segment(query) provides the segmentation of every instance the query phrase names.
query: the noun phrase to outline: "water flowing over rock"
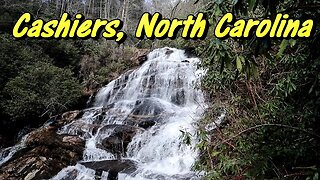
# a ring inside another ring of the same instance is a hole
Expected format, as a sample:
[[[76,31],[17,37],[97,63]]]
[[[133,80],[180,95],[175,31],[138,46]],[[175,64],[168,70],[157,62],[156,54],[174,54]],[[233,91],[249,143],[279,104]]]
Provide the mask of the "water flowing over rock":
[[[181,131],[185,131],[195,134],[195,124],[202,114],[205,106],[203,94],[197,87],[202,71],[197,69],[198,58],[185,54],[185,51],[172,48],[161,48],[153,51],[140,61],[141,67],[126,73],[114,80],[104,87],[96,94],[92,107],[88,109],[66,113],[60,118],[65,120],[48,122],[49,126],[54,127],[48,133],[48,137],[35,133],[35,138],[26,138],[24,143],[29,147],[39,143],[49,147],[58,146],[70,154],[61,154],[61,158],[73,158],[72,162],[62,164],[63,169],[51,171],[45,168],[34,167],[22,176],[22,179],[51,178],[55,180],[84,179],[199,179],[191,169],[199,153],[194,150],[195,143],[195,137],[192,137],[191,145],[184,144]],[[8,158],[8,155],[3,155],[1,160],[6,158],[10,159],[1,166],[2,171],[6,171],[8,163],[13,162],[15,158]],[[30,162],[23,162],[27,166],[41,161],[34,160],[29,158]],[[44,139],[56,137],[46,143]],[[25,156],[18,156],[24,160],[28,160]],[[31,137],[34,133],[32,132],[26,136]],[[39,155],[39,159],[48,157]],[[77,158],[81,152],[82,158]],[[80,148],[83,143],[84,149]],[[38,149],[37,153],[42,151]]]

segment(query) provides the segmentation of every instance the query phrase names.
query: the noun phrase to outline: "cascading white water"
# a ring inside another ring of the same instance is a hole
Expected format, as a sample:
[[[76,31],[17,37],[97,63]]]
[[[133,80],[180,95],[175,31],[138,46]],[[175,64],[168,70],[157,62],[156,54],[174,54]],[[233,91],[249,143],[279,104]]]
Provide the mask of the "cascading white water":
[[[121,172],[117,174],[119,179],[197,179],[191,168],[198,155],[197,151],[193,148],[196,141],[192,141],[191,145],[183,144],[181,136],[183,131],[195,134],[194,124],[201,117],[205,104],[202,92],[196,88],[200,76],[202,72],[196,68],[199,58],[187,58],[184,51],[172,48],[161,48],[153,51],[148,55],[148,59],[140,68],[126,73],[100,90],[96,96],[93,108],[86,110],[82,118],[67,125],[62,128],[59,133],[78,135],[86,140],[86,148],[83,156],[83,160],[76,165],[67,167],[58,173],[53,179],[65,179],[72,172],[77,172],[74,179],[94,179],[96,172],[84,166],[82,162],[97,162],[105,160],[129,160],[134,163],[135,167],[133,171],[127,172]],[[134,130],[134,136],[127,145],[123,140],[120,145],[121,152],[114,152],[107,148],[103,148],[106,139],[110,140],[114,133],[124,129],[130,132]],[[104,171],[101,175],[101,179],[107,179],[109,173]]]

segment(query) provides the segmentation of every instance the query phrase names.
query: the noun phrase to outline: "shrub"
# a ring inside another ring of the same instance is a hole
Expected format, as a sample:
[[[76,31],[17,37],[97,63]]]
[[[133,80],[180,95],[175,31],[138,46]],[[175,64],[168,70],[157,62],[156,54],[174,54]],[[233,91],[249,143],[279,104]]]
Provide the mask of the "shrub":
[[[4,89],[4,94],[8,97],[2,105],[4,107],[4,111],[14,120],[19,120],[26,118],[36,117],[55,114],[67,110],[67,108],[76,103],[81,94],[80,91],[80,84],[73,76],[71,70],[56,67],[49,63],[41,62],[37,62],[36,64],[28,66],[16,77],[10,80],[6,85]]]

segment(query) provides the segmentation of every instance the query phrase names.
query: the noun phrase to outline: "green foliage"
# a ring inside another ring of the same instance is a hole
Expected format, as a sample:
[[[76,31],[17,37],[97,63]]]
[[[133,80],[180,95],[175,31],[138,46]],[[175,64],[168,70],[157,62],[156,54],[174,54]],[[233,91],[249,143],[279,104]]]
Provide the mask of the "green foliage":
[[[185,130],[180,130],[181,134],[182,133],[180,137],[178,138],[181,139],[183,143],[187,145],[191,145],[192,141],[191,143],[192,139],[192,134],[189,132]]]
[[[50,62],[50,60],[48,56],[42,54],[42,53],[41,49],[37,48],[37,49],[31,47],[25,44],[25,42],[17,41],[16,42],[13,38],[6,34],[2,34],[1,36],[0,34],[0,70],[1,68],[0,75],[0,89],[2,89],[7,81],[11,78],[15,77],[22,70],[24,66],[30,65],[38,61],[40,56],[41,57],[41,61],[46,62]]]
[[[99,84],[103,85],[108,83],[122,74],[137,65],[130,59],[132,58],[134,53],[137,49],[129,47],[119,48],[110,49],[110,47],[106,47],[105,45],[100,48],[99,49],[99,54],[97,51],[98,57],[96,57],[96,58],[99,63],[99,65],[94,71],[94,77],[90,77]]]
[[[81,57],[83,51],[81,51],[84,46],[84,45],[83,41],[82,43],[77,41],[69,40],[32,40],[31,42],[31,46],[42,49],[44,53],[52,59],[55,66],[62,67],[67,67],[69,66],[75,68],[77,67],[79,62],[78,62]]]
[[[197,148],[202,152],[201,157],[195,165],[196,169],[207,172],[207,179],[309,179],[318,178],[320,153],[318,152],[320,141],[320,82],[319,76],[320,62],[319,23],[320,11],[318,2],[313,0],[305,1],[286,0],[282,1],[269,1],[242,0],[234,1],[229,0],[225,1],[210,1],[205,8],[211,24],[215,24],[225,12],[232,12],[238,18],[274,18],[278,12],[285,12],[294,18],[302,20],[310,18],[314,19],[318,28],[311,39],[272,39],[268,38],[260,39],[253,37],[249,39],[233,39],[219,40],[214,37],[210,37],[203,41],[198,49],[203,58],[202,67],[207,69],[207,73],[203,79],[202,85],[215,104],[222,105],[228,112],[223,126],[213,132],[206,132],[203,125],[199,126],[199,134],[200,142]],[[214,105],[200,124],[210,123],[218,116]]]
[[[123,61],[111,61],[111,62],[108,66],[102,67],[97,70],[95,78],[98,83],[101,84],[106,84],[115,78],[115,76],[119,76],[121,72],[127,70],[127,64]]]
[[[26,117],[35,117],[46,114],[52,115],[63,112],[76,102],[80,96],[80,86],[70,70],[56,67],[48,63],[40,62],[35,64],[28,66],[16,77],[10,80],[6,85],[4,89],[5,94],[10,97],[2,103],[6,113],[15,120],[20,120]]]
[[[41,119],[47,119],[49,114],[61,112],[72,106],[80,95],[81,88],[73,73],[68,69],[76,70],[78,65],[77,61],[80,57],[79,51],[73,41],[57,41],[53,40],[45,41],[38,40],[38,41],[27,39],[23,41],[17,41],[7,34],[1,34],[0,37],[0,87],[0,96],[1,104],[0,108],[2,116],[4,117],[0,123],[10,124],[11,121],[15,121],[32,118],[37,122]],[[44,64],[44,67],[39,67]],[[63,67],[63,69],[56,67]],[[27,124],[26,122],[21,124]]]
[[[35,18],[39,18],[45,21],[53,18],[58,19],[61,12],[67,11],[72,16],[76,13],[83,13],[88,17],[100,17],[107,16],[111,18],[118,13],[118,10],[123,2],[118,5],[111,4],[109,7],[96,1],[95,3],[78,1],[51,1],[35,0],[31,1],[23,0],[0,0],[0,114],[0,142],[4,136],[11,140],[24,126],[36,127],[42,124],[52,115],[73,109],[80,109],[85,107],[87,99],[86,97],[90,95],[102,85],[98,83],[106,83],[115,78],[122,73],[135,65],[130,59],[135,49],[121,46],[108,42],[103,39],[95,40],[90,39],[86,40],[76,39],[32,39],[28,38],[21,40],[14,39],[11,34],[14,24],[24,12],[30,12]],[[133,6],[128,10],[138,10],[126,17],[128,21],[133,20],[140,11],[142,6],[132,8]],[[144,2],[135,0],[133,5],[138,5]],[[131,26],[126,30],[130,31]]]

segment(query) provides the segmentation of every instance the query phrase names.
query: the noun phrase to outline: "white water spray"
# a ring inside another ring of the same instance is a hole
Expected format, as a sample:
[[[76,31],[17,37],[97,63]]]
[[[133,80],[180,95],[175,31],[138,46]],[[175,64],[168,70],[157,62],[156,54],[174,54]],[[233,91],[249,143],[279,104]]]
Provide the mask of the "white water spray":
[[[75,173],[74,179],[95,179],[95,171],[84,166],[80,163],[91,161],[97,162],[107,160],[128,160],[134,162],[135,166],[134,171],[128,172],[119,172],[118,179],[197,179],[196,174],[192,171],[192,167],[199,153],[194,150],[195,140],[191,141],[191,145],[184,144],[181,139],[182,131],[195,134],[195,124],[202,114],[205,104],[202,92],[196,88],[201,71],[196,68],[199,58],[187,58],[184,51],[172,48],[162,48],[152,51],[148,56],[148,60],[139,68],[133,71],[126,73],[110,83],[99,91],[95,98],[94,107],[86,111],[82,118],[67,125],[62,128],[58,133],[65,133],[74,135],[78,135],[86,140],[86,148],[83,156],[83,160],[76,165],[67,167],[58,173],[53,179],[64,179],[69,176],[71,172]],[[113,152],[109,149],[103,147],[105,139],[109,138],[116,132],[124,128],[128,129],[128,127],[135,130],[135,134],[128,145],[121,144],[122,152]],[[109,172],[104,172],[100,175],[102,179],[107,179]]]

